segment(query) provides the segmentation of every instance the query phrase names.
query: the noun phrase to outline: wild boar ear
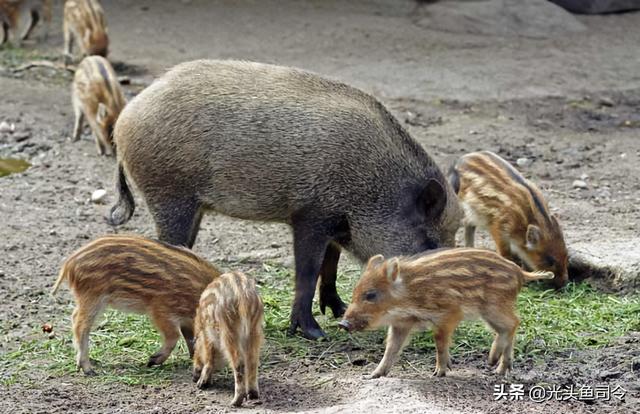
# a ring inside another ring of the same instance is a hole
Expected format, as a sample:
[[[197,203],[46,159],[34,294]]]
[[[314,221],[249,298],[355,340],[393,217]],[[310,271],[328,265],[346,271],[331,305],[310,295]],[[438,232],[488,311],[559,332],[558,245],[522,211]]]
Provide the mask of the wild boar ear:
[[[98,123],[102,123],[104,121],[108,114],[107,113],[107,107],[102,103],[98,103],[97,113],[96,116],[96,120]]]
[[[447,200],[447,195],[444,186],[438,181],[434,179],[429,179],[421,193],[418,201],[424,210],[427,216],[432,218],[439,217],[445,208]]]
[[[393,283],[396,281],[399,275],[400,272],[399,265],[400,267],[398,258],[392,258],[392,259],[388,261],[386,269],[387,277],[390,282]]]
[[[369,260],[367,264],[367,269],[373,269],[379,267],[384,261],[385,260],[383,255],[379,254],[378,255],[372,256]]]
[[[541,239],[541,230],[538,226],[529,224],[527,228],[526,235],[526,245],[527,249],[531,250],[537,248],[540,243]]]

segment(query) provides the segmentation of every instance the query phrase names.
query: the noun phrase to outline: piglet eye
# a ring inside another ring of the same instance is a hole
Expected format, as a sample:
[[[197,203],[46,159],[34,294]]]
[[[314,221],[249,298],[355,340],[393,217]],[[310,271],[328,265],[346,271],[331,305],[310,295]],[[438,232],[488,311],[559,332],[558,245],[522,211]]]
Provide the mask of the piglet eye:
[[[555,265],[556,261],[555,261],[554,257],[550,256],[551,255],[546,255],[545,257],[545,261],[548,266],[552,266]]]
[[[365,298],[363,298],[367,301],[372,302],[376,301],[378,297],[378,293],[375,291],[370,291],[366,293],[365,294]]]

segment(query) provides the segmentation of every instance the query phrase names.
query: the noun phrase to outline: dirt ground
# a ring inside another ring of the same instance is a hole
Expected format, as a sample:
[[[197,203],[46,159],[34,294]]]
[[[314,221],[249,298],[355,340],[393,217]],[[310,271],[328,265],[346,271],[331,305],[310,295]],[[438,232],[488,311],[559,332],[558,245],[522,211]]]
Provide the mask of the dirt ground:
[[[614,241],[636,241],[640,232],[640,72],[640,13],[579,17],[586,31],[547,38],[490,35],[430,29],[421,18],[428,15],[428,4],[418,8],[413,1],[187,1],[104,1],[111,37],[111,57],[120,73],[132,77],[130,95],[175,63],[198,58],[240,58],[301,67],[353,84],[381,99],[444,169],[459,155],[474,150],[491,149],[513,162],[524,157],[532,164],[520,169],[539,183],[563,223],[568,244],[608,245]],[[63,257],[88,240],[113,230],[101,220],[107,206],[88,202],[93,190],[107,188],[106,205],[112,202],[113,159],[98,156],[87,133],[81,142],[68,142],[73,122],[67,78],[48,69],[0,75],[0,120],[17,125],[14,134],[0,132],[0,157],[24,157],[34,164],[27,172],[0,179],[0,277],[1,353],[16,348],[21,339],[42,323],[62,313],[47,296]],[[371,366],[322,372],[294,362],[261,378],[264,401],[255,411],[476,413],[640,412],[640,366],[640,333],[632,333],[605,349],[574,352],[540,366],[531,360],[517,367],[514,382],[561,384],[620,384],[628,391],[625,401],[591,404],[573,401],[537,403],[529,401],[493,402],[492,390],[499,380],[488,372],[479,356],[461,362],[455,373],[443,381],[403,366],[395,367],[392,377],[372,382],[360,378]],[[167,387],[138,387],[85,381],[79,377],[39,378],[34,385],[12,385],[0,389],[0,412],[114,412],[168,413],[225,411],[230,389],[198,391],[186,371]],[[286,226],[239,221],[220,216],[205,218],[195,251],[212,260],[272,259],[291,266],[291,239]],[[138,212],[121,230],[154,236],[154,228],[143,203],[138,200]],[[62,49],[60,4],[56,3],[52,33],[45,45],[33,46],[49,53]],[[575,180],[584,180],[587,188],[575,188]]]

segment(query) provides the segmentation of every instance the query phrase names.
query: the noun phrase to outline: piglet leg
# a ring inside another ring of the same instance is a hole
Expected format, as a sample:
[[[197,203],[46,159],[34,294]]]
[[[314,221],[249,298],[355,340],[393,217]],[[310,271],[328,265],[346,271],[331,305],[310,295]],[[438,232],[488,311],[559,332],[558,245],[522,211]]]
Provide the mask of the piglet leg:
[[[372,379],[387,375],[390,369],[397,359],[401,350],[404,346],[411,330],[411,326],[406,326],[391,326],[389,329],[386,342],[386,347],[384,356],[378,366],[370,375],[365,378]]]

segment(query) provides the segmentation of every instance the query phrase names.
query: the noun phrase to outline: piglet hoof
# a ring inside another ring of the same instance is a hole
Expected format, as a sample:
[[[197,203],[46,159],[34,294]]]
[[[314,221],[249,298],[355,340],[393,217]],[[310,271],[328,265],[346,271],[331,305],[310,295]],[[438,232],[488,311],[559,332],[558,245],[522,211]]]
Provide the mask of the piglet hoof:
[[[445,377],[446,375],[446,368],[444,368],[436,367],[432,375],[436,377]]]
[[[204,377],[200,377],[197,381],[196,384],[197,388],[201,389],[206,389],[208,386],[208,382]]]
[[[512,368],[508,365],[501,362],[497,369],[495,371],[497,375],[505,376],[505,377],[510,373],[511,369]]]
[[[239,394],[240,395],[235,395],[230,405],[234,407],[240,407],[244,401],[245,395]]]
[[[85,376],[94,377],[92,376],[97,376],[97,374],[92,368],[88,368],[90,369],[83,370]]]
[[[201,374],[201,371],[194,371],[192,375],[192,381],[197,383],[200,378]]]
[[[260,399],[259,391],[258,390],[250,389],[247,394],[247,398],[250,400],[256,400]]]
[[[381,377],[386,376],[386,373],[377,371],[375,371],[368,375],[364,375],[364,379],[369,380],[371,380],[376,379]]]
[[[156,354],[151,355],[147,363],[147,367],[151,367],[155,365],[161,365],[166,359],[165,355],[160,353],[156,353]]]

